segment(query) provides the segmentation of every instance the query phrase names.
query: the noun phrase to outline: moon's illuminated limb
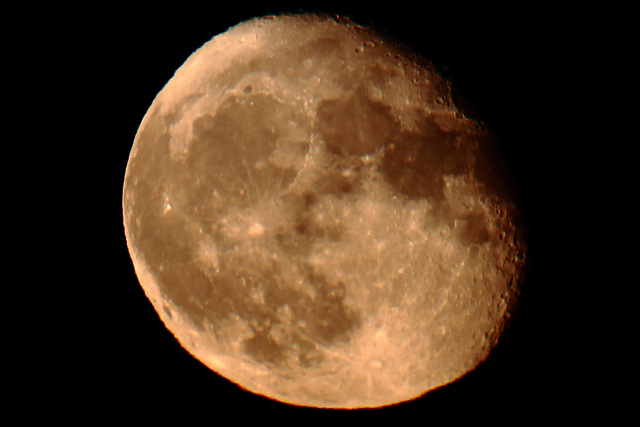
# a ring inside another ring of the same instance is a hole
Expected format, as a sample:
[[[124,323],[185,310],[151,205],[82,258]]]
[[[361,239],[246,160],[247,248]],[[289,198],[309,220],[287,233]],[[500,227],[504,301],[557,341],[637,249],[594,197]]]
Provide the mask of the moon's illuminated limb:
[[[348,22],[307,15],[248,21],[213,39],[192,55],[154,100],[138,131],[127,167],[123,200],[126,237],[139,280],[163,321],[188,351],[214,370],[251,391],[293,404],[329,407],[374,407],[410,399],[458,378],[482,361],[497,341],[516,302],[523,255],[513,217],[514,208],[491,173],[486,154],[488,136],[478,124],[462,115],[451,101],[448,85],[432,69],[369,31]]]

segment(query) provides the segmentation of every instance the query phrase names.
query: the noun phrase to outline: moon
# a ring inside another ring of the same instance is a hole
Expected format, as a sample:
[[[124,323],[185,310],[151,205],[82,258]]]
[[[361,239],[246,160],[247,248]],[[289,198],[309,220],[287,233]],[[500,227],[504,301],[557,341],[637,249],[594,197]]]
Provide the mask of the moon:
[[[526,245],[519,224],[519,211],[496,157],[494,139],[484,126],[455,105],[451,84],[430,63],[399,44],[345,18],[302,14],[263,17],[246,21],[217,36],[191,55],[156,97],[139,127],[128,161],[123,187],[123,218],[128,248],[141,286],[166,327],[189,353],[215,372],[251,392],[288,404],[328,408],[380,407],[410,400],[458,379],[479,365],[496,345],[516,308],[525,265]]]

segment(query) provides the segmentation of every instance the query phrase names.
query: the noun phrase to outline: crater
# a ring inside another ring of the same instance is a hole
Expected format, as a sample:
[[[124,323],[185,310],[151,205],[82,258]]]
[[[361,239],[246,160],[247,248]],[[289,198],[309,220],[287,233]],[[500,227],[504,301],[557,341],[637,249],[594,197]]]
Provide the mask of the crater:
[[[311,346],[311,348],[306,348],[301,351],[298,357],[298,361],[302,367],[308,368],[319,365],[321,363],[325,360],[325,356],[320,352],[315,349],[315,346]]]

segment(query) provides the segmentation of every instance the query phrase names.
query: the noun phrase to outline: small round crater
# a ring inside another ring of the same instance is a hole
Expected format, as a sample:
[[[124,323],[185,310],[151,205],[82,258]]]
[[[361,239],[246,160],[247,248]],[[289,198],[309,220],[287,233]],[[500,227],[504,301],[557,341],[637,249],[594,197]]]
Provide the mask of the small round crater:
[[[248,94],[252,92],[253,90],[253,86],[251,84],[247,84],[243,89],[243,92],[246,94]]]
[[[172,311],[168,305],[164,304],[163,303],[162,309],[163,307],[163,310],[168,317],[168,318],[172,320],[173,318]]]

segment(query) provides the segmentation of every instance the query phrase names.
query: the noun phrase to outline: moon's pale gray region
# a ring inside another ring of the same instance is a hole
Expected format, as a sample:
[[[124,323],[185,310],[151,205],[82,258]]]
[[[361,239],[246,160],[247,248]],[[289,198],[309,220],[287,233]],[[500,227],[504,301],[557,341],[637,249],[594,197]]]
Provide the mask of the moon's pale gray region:
[[[464,375],[483,361],[497,342],[516,303],[525,252],[515,220],[517,212],[494,171],[488,133],[454,106],[450,86],[427,62],[349,20],[309,15],[258,18],[241,24],[217,36],[193,53],[157,96],[140,125],[129,157],[123,192],[124,223],[128,245],[140,283],[165,325],[191,354],[220,375],[250,391],[296,405],[343,408],[376,407],[412,399]]]

